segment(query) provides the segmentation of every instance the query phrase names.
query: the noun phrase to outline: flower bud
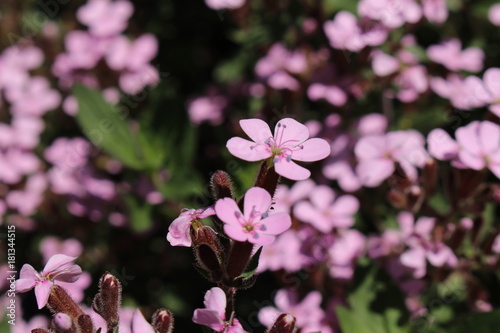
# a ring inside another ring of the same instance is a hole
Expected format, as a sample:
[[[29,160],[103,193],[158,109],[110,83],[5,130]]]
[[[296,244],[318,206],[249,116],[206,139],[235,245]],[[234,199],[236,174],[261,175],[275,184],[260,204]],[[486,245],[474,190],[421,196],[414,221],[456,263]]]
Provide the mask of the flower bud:
[[[121,300],[121,285],[118,279],[107,271],[101,278],[99,282],[99,292],[94,299],[93,306],[94,311],[101,315],[106,321],[109,329],[117,326],[119,321],[119,311]]]
[[[277,319],[274,324],[267,332],[268,333],[292,333],[296,331],[296,321],[295,317],[289,314],[283,313]]]
[[[215,200],[216,201],[220,199],[228,197],[233,199],[233,189],[231,179],[228,173],[224,171],[218,170],[212,175],[210,183],[212,191],[212,194]]]
[[[72,318],[77,318],[84,313],[83,311],[74,301],[63,288],[58,285],[53,285],[49,298],[48,302],[48,306],[50,310],[54,313],[62,313],[66,314]]]
[[[57,328],[61,330],[66,331],[70,330],[73,324],[71,317],[63,313],[57,313],[54,317],[54,322]]]
[[[192,228],[192,236],[194,253],[199,266],[204,270],[210,273],[210,280],[217,281],[222,277],[222,266],[221,264],[224,251],[222,246],[220,243],[217,235],[213,229],[207,226],[203,226],[195,230]]]
[[[174,324],[174,319],[173,315],[169,310],[165,309],[159,309],[153,314],[152,319],[152,325],[155,330],[159,333],[171,333],[173,332]]]
[[[44,329],[38,328],[31,330],[31,333],[50,333],[49,331]]]
[[[80,333],[94,333],[95,331],[93,325],[93,323],[90,316],[85,314],[81,314],[77,319],[77,323],[78,331]]]

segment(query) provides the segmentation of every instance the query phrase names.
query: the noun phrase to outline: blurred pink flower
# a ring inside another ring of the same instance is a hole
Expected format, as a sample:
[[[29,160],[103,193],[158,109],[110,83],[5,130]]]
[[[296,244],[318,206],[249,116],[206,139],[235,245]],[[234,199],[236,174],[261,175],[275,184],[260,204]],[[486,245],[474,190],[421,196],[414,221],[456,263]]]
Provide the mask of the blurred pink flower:
[[[362,255],[365,248],[365,244],[366,240],[365,236],[356,230],[343,230],[335,240],[332,246],[328,249],[329,259],[329,268],[330,276],[339,279],[351,279],[354,274],[355,263],[358,257]]]
[[[466,70],[472,72],[479,72],[483,67],[484,52],[480,49],[475,47],[470,47],[461,51],[462,46],[461,42],[457,37],[444,42],[442,44],[430,46],[427,50],[427,53],[430,59],[435,62],[443,65],[447,68],[452,71]]]
[[[477,76],[469,76],[464,79],[455,74],[449,74],[446,80],[442,78],[438,77],[431,78],[430,82],[430,86],[433,91],[440,96],[449,100],[454,107],[465,110],[471,109],[484,106],[486,103],[488,94],[486,91],[482,81]]]
[[[295,216],[300,220],[312,224],[315,228],[324,233],[328,233],[334,228],[346,228],[351,227],[354,223],[354,219],[353,215],[359,210],[359,201],[354,197],[350,195],[344,195],[336,197],[335,192],[329,187],[325,185],[318,185],[310,193],[309,197],[310,201],[301,201],[296,204],[293,211]]]
[[[485,100],[489,104],[489,110],[493,113],[498,117],[500,117],[500,68],[488,68],[483,75],[484,93],[485,96],[481,99]],[[482,93],[481,89],[478,89],[476,93],[480,96]]]
[[[139,309],[135,310],[132,319],[131,326],[132,328],[131,333],[155,333],[156,331],[151,325],[150,323],[146,321],[146,320]]]
[[[244,131],[254,142],[237,137],[231,138],[226,145],[231,154],[246,161],[257,161],[269,158],[272,158],[276,172],[282,176],[294,180],[303,180],[309,178],[310,171],[296,164],[292,160],[309,162],[316,161],[323,159],[330,155],[330,145],[325,140],[318,138],[309,139],[309,132],[306,126],[290,118],[286,118],[279,121],[276,126],[274,137],[272,134],[268,125],[263,121],[259,119],[251,119],[241,120],[240,124]]]
[[[431,22],[439,24],[443,23],[447,20],[448,16],[448,12],[446,0],[423,0],[422,3],[424,16]]]
[[[313,189],[315,187],[315,183],[311,180],[308,179],[306,180],[296,182],[290,189],[288,186],[282,184],[278,185],[274,196],[275,200],[272,213],[277,212],[282,212],[291,213],[292,206],[300,200],[306,198]]]
[[[259,321],[264,325],[268,327],[272,326],[277,317],[282,313],[288,313],[292,315],[296,318],[296,323],[297,327],[302,328],[309,326],[319,325],[324,318],[325,314],[321,307],[322,298],[321,293],[317,291],[313,291],[307,294],[303,300],[299,302],[296,293],[291,290],[281,289],[276,293],[275,300],[276,308],[268,305],[260,310],[258,316]]]
[[[205,308],[195,310],[193,316],[192,321],[198,324],[207,326],[217,332],[238,333],[246,333],[237,319],[235,318],[230,322],[226,321],[225,312],[227,303],[226,296],[223,290],[217,287],[214,287],[207,291],[204,298],[204,302]]]
[[[498,3],[494,3],[489,9],[488,14],[488,18],[492,24],[497,25],[495,26],[500,26],[500,4]]]
[[[52,236],[46,236],[41,240],[39,247],[41,253],[44,259],[44,262],[47,262],[53,255],[58,254],[63,254],[68,256],[77,257],[81,255],[83,251],[83,246],[77,239],[73,238],[62,240],[56,237]]]
[[[80,276],[82,272],[80,266],[70,263],[76,259],[76,257],[71,257],[61,254],[57,254],[50,258],[41,273],[38,273],[31,265],[27,264],[23,265],[20,274],[20,278],[16,282],[16,292],[26,292],[34,288],[38,306],[40,310],[47,304],[52,287],[56,281],[67,282],[75,282]]]
[[[358,14],[362,17],[367,17],[381,22],[386,26],[392,29],[400,27],[405,23],[416,23],[422,18],[422,7],[413,0],[361,0],[358,4]]]
[[[417,171],[415,167],[423,167],[429,156],[424,147],[424,137],[418,132],[414,130],[388,132],[386,135],[370,135],[362,137],[355,146],[355,153],[359,162],[357,166],[356,171],[362,183],[366,186],[371,187],[375,187],[394,173],[395,169],[394,163],[398,162],[406,173],[406,176],[413,180],[417,179]]]
[[[181,246],[190,247],[192,243],[190,234],[191,222],[200,219],[215,215],[215,210],[211,207],[201,209],[184,209],[181,213],[179,217],[177,218],[170,224],[168,233],[166,237],[169,242],[172,246]]]
[[[259,263],[257,271],[260,272],[267,270],[275,271],[278,270],[283,269],[288,272],[294,272],[300,270],[303,266],[307,265],[309,261],[307,257],[301,253],[302,241],[295,230],[288,230],[276,237],[276,241],[271,244],[263,246],[262,252],[259,258]]]
[[[227,105],[228,103],[226,98],[222,96],[206,96],[196,98],[189,102],[188,107],[188,113],[192,123],[198,125],[205,121],[207,121],[212,125],[216,126],[222,123],[223,119],[223,110]]]
[[[132,4],[128,1],[120,0],[116,1],[102,0],[89,0],[86,4],[78,9],[77,13],[77,17],[80,22],[88,26],[91,33],[96,36],[103,37],[112,36],[123,32],[127,26],[127,21],[132,15],[134,10]]]
[[[325,85],[321,83],[312,83],[308,88],[307,92],[309,99],[315,101],[321,99],[325,99],[331,104],[335,106],[340,106],[344,105],[347,101],[348,96],[342,89],[335,85]]]
[[[205,0],[206,5],[212,9],[216,10],[227,9],[236,9],[243,6],[245,4],[245,0]]]
[[[225,233],[233,239],[242,242],[247,241],[254,244],[265,245],[274,242],[276,236],[290,228],[291,224],[291,219],[289,214],[281,212],[270,214],[268,212],[272,203],[271,195],[264,189],[257,187],[252,187],[246,193],[244,199],[244,212],[243,214],[234,200],[230,198],[219,199],[215,205],[215,211],[218,217],[225,223],[224,228]]]

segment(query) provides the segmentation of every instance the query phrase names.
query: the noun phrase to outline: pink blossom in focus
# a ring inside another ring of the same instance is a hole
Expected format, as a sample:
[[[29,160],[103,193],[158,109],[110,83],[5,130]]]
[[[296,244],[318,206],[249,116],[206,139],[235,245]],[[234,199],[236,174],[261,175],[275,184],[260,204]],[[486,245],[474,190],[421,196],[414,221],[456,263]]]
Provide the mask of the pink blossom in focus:
[[[61,254],[57,254],[50,258],[41,273],[38,273],[31,265],[27,264],[23,265],[20,273],[20,277],[16,282],[16,292],[26,292],[34,288],[39,309],[43,308],[47,303],[53,285],[56,281],[67,282],[75,282],[80,276],[82,272],[80,266],[70,263],[76,259],[76,257],[71,257]]]
[[[132,15],[134,10],[132,4],[128,1],[120,0],[116,1],[102,0],[89,0],[86,4],[78,9],[77,13],[77,17],[80,22],[88,26],[91,33],[96,36],[103,37],[112,36],[121,33],[127,26],[128,20]]]
[[[464,70],[472,72],[479,72],[483,67],[484,52],[480,49],[475,47],[470,47],[462,51],[461,41],[456,38],[443,42],[442,44],[430,46],[427,50],[427,53],[430,59],[435,62],[443,65],[451,71],[455,71]]]
[[[354,219],[353,215],[359,210],[359,201],[354,197],[350,195],[344,195],[337,197],[335,193],[330,187],[323,185],[319,185],[309,194],[310,202],[306,201],[302,201],[296,204],[293,211],[295,216],[302,221],[312,224],[315,228],[324,233],[328,233],[334,228],[350,228],[354,223]]]
[[[195,310],[192,319],[194,323],[207,326],[217,332],[234,333],[246,333],[237,319],[235,318],[230,322],[226,321],[225,312],[227,303],[226,296],[223,290],[217,287],[214,287],[207,291],[204,298],[204,302],[205,308]]]
[[[281,313],[288,313],[292,315],[296,318],[296,323],[297,327],[302,328],[309,326],[319,325],[324,318],[325,314],[321,307],[322,298],[321,293],[317,291],[313,291],[307,294],[303,300],[299,302],[297,295],[293,290],[280,289],[276,294],[275,299],[276,308],[268,305],[260,310],[258,316],[259,321],[265,326],[270,327]]]
[[[311,162],[323,159],[330,154],[330,146],[325,140],[318,138],[309,139],[309,132],[306,126],[290,118],[286,118],[279,121],[276,126],[274,136],[272,134],[268,125],[263,121],[259,119],[251,119],[241,120],[240,124],[244,131],[254,142],[237,137],[231,138],[226,145],[231,154],[246,161],[257,161],[269,158],[273,161],[276,172],[283,177],[295,180],[303,180],[309,178],[310,171],[296,164],[292,160]]]
[[[192,243],[190,233],[191,223],[196,220],[205,218],[210,216],[215,215],[215,210],[211,207],[203,209],[187,209],[183,210],[178,218],[177,218],[170,224],[168,233],[166,237],[169,242],[172,246],[181,246],[190,247]]]
[[[269,210],[272,203],[272,199],[269,193],[264,189],[257,187],[252,187],[246,192],[244,200],[244,213],[242,213],[234,200],[230,198],[219,199],[215,205],[215,211],[218,217],[225,223],[224,228],[225,233],[233,239],[242,242],[247,241],[254,244],[264,245],[272,243],[275,239],[275,237],[290,228],[291,224],[291,219],[288,213],[279,212],[269,215]]]

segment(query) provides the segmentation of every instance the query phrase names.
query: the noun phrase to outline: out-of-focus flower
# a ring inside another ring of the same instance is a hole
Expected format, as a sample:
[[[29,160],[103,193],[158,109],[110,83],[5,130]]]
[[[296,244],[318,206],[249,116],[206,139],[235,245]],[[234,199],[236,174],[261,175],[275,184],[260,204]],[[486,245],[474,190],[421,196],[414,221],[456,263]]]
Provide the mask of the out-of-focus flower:
[[[245,4],[245,0],[205,0],[206,5],[212,9],[216,10],[227,9],[236,9],[241,7]]]
[[[220,124],[223,120],[223,110],[227,105],[227,99],[222,96],[206,96],[196,98],[189,102],[188,107],[188,113],[191,120],[195,125],[199,125],[203,122],[208,121],[210,124],[215,126]]]
[[[152,327],[150,323],[148,323],[140,311],[141,310],[135,310],[132,318],[132,322],[131,324],[132,328],[131,333],[155,333],[155,329]]]
[[[296,318],[296,323],[297,327],[302,328],[309,326],[319,325],[324,318],[325,314],[321,307],[322,295],[317,291],[311,291],[300,303],[297,296],[292,290],[281,289],[276,293],[275,302],[277,308],[270,306],[265,307],[260,310],[258,316],[260,322],[264,325],[270,327],[281,313],[288,313],[292,315]]]
[[[301,220],[311,224],[320,231],[324,233],[328,233],[334,228],[346,228],[351,227],[354,223],[354,215],[359,208],[359,203],[357,199],[350,195],[343,195],[337,198],[334,191],[330,187],[323,185],[318,185],[309,195],[310,202],[306,201],[302,201],[297,203],[294,208],[294,215]]]
[[[344,279],[350,279],[354,276],[355,260],[362,255],[364,250],[366,241],[365,236],[356,230],[343,230],[334,241],[333,245],[328,249],[329,259],[329,268],[330,274],[333,278]]]
[[[443,65],[447,68],[452,71],[464,70],[472,72],[477,72],[481,70],[483,66],[484,53],[481,49],[474,47],[470,47],[462,51],[461,41],[456,38],[443,42],[442,44],[430,46],[427,50],[427,53],[430,59],[435,62]]]
[[[223,290],[217,287],[214,287],[207,291],[204,298],[204,302],[205,308],[195,310],[192,319],[194,323],[207,326],[216,331],[216,332],[239,333],[246,333],[240,323],[236,318],[232,319],[232,322],[228,322],[225,316],[225,312],[227,303],[226,296]]]
[[[241,120],[240,124],[244,131],[254,142],[237,137],[231,138],[226,145],[231,154],[244,160],[251,161],[257,161],[269,158],[272,158],[276,172],[282,176],[294,180],[303,180],[309,178],[310,171],[296,164],[292,160],[311,162],[323,159],[330,154],[330,147],[326,140],[318,138],[309,139],[309,132],[306,126],[290,118],[286,118],[279,121],[276,126],[274,136],[273,136],[267,123],[259,119],[251,119]]]
[[[56,281],[69,282],[75,282],[80,276],[82,272],[80,266],[70,263],[77,258],[61,254],[57,254],[50,258],[41,273],[38,273],[31,265],[27,264],[23,265],[20,273],[20,277],[16,282],[16,292],[26,292],[34,288],[38,306],[40,310],[47,304],[52,287]]]
[[[488,94],[485,90],[483,83],[477,76],[469,76],[464,79],[455,74],[449,74],[446,79],[438,77],[434,77],[430,79],[430,86],[433,91],[440,96],[449,100],[454,107],[465,110],[471,109],[484,106],[486,103],[486,97]]]
[[[120,0],[116,1],[102,0],[89,0],[86,4],[78,9],[77,13],[77,17],[80,22],[88,26],[91,33],[96,36],[103,37],[112,36],[121,33],[127,26],[128,19],[132,16],[134,9],[132,5],[129,1]]]
[[[360,16],[368,17],[381,22],[386,26],[392,29],[398,28],[405,23],[416,23],[422,18],[422,8],[413,0],[361,0],[358,4],[358,12]]]
[[[448,16],[448,12],[446,0],[423,0],[422,3],[424,16],[431,22],[439,24],[443,23],[447,20]]]
[[[275,237],[290,228],[291,224],[291,219],[288,213],[279,212],[269,215],[268,211],[271,207],[272,201],[271,195],[264,189],[257,187],[252,187],[246,192],[244,202],[244,213],[242,213],[234,200],[230,198],[219,199],[215,205],[215,211],[218,217],[225,223],[224,228],[225,233],[233,239],[242,242],[247,241],[255,244],[264,245],[272,243],[275,239]]]
[[[170,224],[169,229],[167,236],[167,239],[172,246],[181,246],[190,247],[192,243],[190,233],[191,223],[196,220],[202,219],[210,216],[215,215],[215,210],[211,207],[203,209],[187,209],[183,210],[179,217],[177,218]]]
[[[500,26],[500,4],[496,3],[491,6],[488,12],[488,18],[492,24],[497,25],[495,26]]]

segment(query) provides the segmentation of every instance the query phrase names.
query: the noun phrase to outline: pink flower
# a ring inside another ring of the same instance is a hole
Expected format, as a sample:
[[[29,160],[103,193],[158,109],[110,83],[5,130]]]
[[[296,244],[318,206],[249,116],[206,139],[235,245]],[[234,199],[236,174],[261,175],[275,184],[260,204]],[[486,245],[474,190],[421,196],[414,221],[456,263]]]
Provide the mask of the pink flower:
[[[77,15],[78,20],[89,27],[89,31],[96,36],[103,37],[115,35],[121,33],[127,26],[127,21],[132,15],[134,10],[132,5],[129,1],[117,0],[119,1],[99,0],[91,0],[86,4],[78,9]]]
[[[224,198],[217,201],[215,207],[215,211],[218,217],[225,223],[224,228],[225,233],[233,239],[242,242],[247,241],[254,244],[264,245],[272,243],[275,239],[275,236],[280,234],[290,228],[291,224],[291,217],[286,213],[279,212],[269,215],[268,211],[271,207],[272,201],[271,195],[264,189],[257,187],[252,187],[246,192],[244,200],[244,212],[243,214],[234,200],[230,198]]]
[[[245,2],[245,0],[205,0],[206,5],[212,9],[216,10],[227,9],[235,9],[243,6]]]
[[[300,200],[306,198],[310,192],[315,187],[315,183],[311,180],[307,179],[302,181],[296,182],[290,189],[288,186],[280,184],[277,188],[275,194],[275,203],[273,206],[275,212],[283,212],[290,213],[293,205]]]
[[[320,185],[310,192],[310,202],[306,201],[302,201],[296,204],[294,208],[294,215],[299,219],[305,222],[312,224],[315,228],[324,233],[330,232],[334,227],[339,228],[346,228],[351,227],[354,223],[354,215],[359,208],[359,203],[357,199],[350,195],[344,195],[336,198],[335,193],[331,188],[325,185]]]
[[[204,302],[205,308],[195,310],[192,319],[194,323],[207,326],[216,331],[216,332],[239,333],[246,333],[237,319],[234,319],[230,322],[226,321],[225,312],[227,303],[226,296],[223,290],[217,287],[214,287],[207,291],[204,298]]]
[[[483,82],[485,89],[485,95],[484,99],[490,104],[489,110],[497,116],[500,117],[500,68],[490,68],[486,70],[483,76]],[[481,94],[481,90],[479,88],[476,93]]]
[[[212,207],[202,209],[184,209],[181,213],[179,217],[177,218],[170,224],[169,229],[167,236],[167,239],[172,246],[181,246],[190,247],[192,243],[190,233],[191,223],[196,220],[202,219],[216,214]]]
[[[500,5],[499,3],[495,3],[497,4],[492,5],[489,10],[488,13],[488,18],[492,24],[497,25],[495,26],[500,26]]]
[[[386,179],[394,173],[395,169],[394,163],[398,162],[404,170],[407,176],[412,180],[416,180],[417,176],[417,171],[415,167],[423,167],[429,156],[424,147],[424,138],[419,132],[412,130],[390,132],[384,135],[371,135],[362,137],[355,146],[355,153],[359,161],[356,171],[361,181],[365,186],[372,187],[380,185],[382,181]]]
[[[34,288],[38,306],[40,310],[47,304],[52,287],[56,281],[69,282],[75,282],[80,276],[82,272],[80,266],[70,263],[77,258],[61,254],[57,254],[50,258],[41,273],[36,272],[32,266],[28,264],[23,265],[20,274],[20,278],[16,282],[16,292],[26,292]]]
[[[328,251],[329,255],[329,268],[330,276],[339,279],[351,279],[354,274],[355,262],[358,257],[360,257],[365,247],[365,236],[356,230],[344,230],[335,241]]]
[[[481,70],[483,66],[484,53],[481,49],[474,47],[470,47],[462,51],[461,49],[462,45],[460,40],[455,38],[444,42],[439,45],[435,45],[431,46],[427,49],[427,53],[430,59],[435,62],[443,65],[447,68],[452,71],[464,70],[472,72],[477,72]]]
[[[452,105],[457,108],[465,110],[484,106],[486,103],[488,94],[485,90],[483,83],[477,76],[470,76],[464,79],[455,74],[449,74],[446,80],[442,78],[438,77],[431,78],[430,82],[430,86],[433,91],[441,97],[449,99]]]
[[[288,313],[292,315],[296,318],[296,323],[297,327],[302,328],[309,326],[316,326],[324,319],[325,315],[321,307],[322,295],[317,291],[311,291],[300,303],[296,293],[290,290],[282,289],[276,293],[275,302],[277,308],[270,306],[265,307],[260,310],[258,316],[260,322],[264,325],[270,327],[281,313]]]
[[[448,17],[448,11],[447,7],[446,0],[423,0],[423,13],[426,18],[431,22],[435,23],[440,24],[444,23]]]
[[[269,158],[272,158],[276,172],[282,176],[294,180],[303,180],[309,178],[310,171],[296,164],[292,160],[309,162],[316,161],[326,158],[330,153],[330,146],[327,141],[319,138],[309,139],[309,131],[306,126],[290,118],[286,118],[279,121],[276,125],[274,137],[272,134],[268,125],[263,121],[259,119],[251,119],[241,120],[240,124],[244,131],[254,142],[236,137],[230,139],[226,145],[231,154],[246,161],[257,161]]]
[[[132,318],[132,322],[131,324],[132,328],[131,333],[154,333],[156,332],[154,328],[147,321],[139,310],[135,310]]]
[[[361,0],[358,4],[358,12],[360,16],[364,16],[381,22],[386,26],[393,29],[402,26],[405,22],[412,23],[418,22],[422,16],[422,8],[413,0]]]
[[[296,272],[309,263],[308,257],[302,254],[301,249],[303,243],[298,234],[295,230],[288,230],[277,237],[275,242],[264,246],[259,259],[259,263],[257,271],[260,272],[267,270],[275,271],[281,269],[283,269],[288,272]]]
[[[467,125],[458,129],[455,135],[460,148],[459,149],[458,157],[463,164],[469,168],[476,170],[480,170],[484,168],[488,168],[494,173],[496,177],[500,178],[500,126],[489,121],[474,121]]]
[[[228,103],[226,98],[222,96],[206,96],[196,98],[189,102],[188,107],[188,113],[192,123],[198,125],[206,121],[215,126],[221,124],[223,120],[223,110],[227,105]]]

